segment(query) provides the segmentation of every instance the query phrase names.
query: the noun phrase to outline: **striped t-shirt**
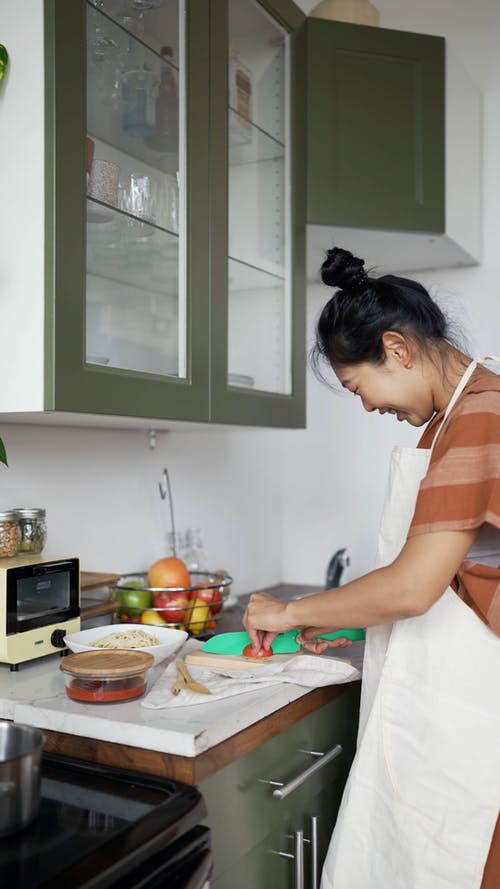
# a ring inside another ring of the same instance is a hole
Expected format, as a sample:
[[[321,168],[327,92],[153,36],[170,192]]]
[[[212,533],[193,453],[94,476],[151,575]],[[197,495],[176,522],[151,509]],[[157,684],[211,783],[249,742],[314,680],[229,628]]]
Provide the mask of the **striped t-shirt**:
[[[478,367],[450,414],[438,437],[426,475],[421,483],[412,522],[408,536],[437,531],[481,529],[472,551],[462,565],[452,586],[461,597],[496,634],[500,636],[500,376],[482,367]],[[430,447],[443,416],[443,411],[430,422],[421,438],[418,446],[424,448]]]

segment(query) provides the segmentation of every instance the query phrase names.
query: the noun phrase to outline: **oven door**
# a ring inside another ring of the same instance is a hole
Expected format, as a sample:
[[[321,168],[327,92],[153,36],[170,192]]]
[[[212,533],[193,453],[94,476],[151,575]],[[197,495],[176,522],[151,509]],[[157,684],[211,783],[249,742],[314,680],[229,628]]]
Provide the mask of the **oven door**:
[[[116,889],[166,889],[205,889],[209,884],[209,880],[212,870],[212,854],[210,848],[210,830],[200,825],[195,827],[171,846],[160,852],[125,876],[116,885]]]
[[[6,611],[7,635],[16,634],[48,625],[60,623],[79,616],[79,559],[71,558],[17,566],[8,569],[6,581]]]

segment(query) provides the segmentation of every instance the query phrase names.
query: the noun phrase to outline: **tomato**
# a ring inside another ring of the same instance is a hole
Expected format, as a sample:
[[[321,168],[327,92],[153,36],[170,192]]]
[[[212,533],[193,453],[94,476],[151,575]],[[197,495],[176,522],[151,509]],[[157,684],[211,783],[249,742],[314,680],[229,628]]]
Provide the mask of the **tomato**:
[[[154,598],[154,607],[161,610],[158,612],[167,623],[180,623],[184,620],[188,603],[188,598],[186,593],[176,593],[158,592]]]
[[[190,598],[197,598],[205,602],[209,605],[211,614],[214,615],[218,613],[222,608],[222,598],[219,589],[212,589],[204,587],[201,583],[196,585],[196,590],[192,591],[193,595],[190,594]]]
[[[252,643],[247,644],[242,651],[242,655],[247,658],[252,658],[256,659],[265,658],[273,656],[273,652],[272,649],[266,649],[262,647],[254,654]]]

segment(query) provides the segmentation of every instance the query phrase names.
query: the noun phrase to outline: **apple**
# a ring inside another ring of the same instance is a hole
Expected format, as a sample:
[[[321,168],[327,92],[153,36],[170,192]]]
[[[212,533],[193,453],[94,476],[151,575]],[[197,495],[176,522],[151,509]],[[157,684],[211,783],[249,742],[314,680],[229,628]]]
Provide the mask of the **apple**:
[[[140,617],[141,611],[152,606],[152,595],[150,591],[141,587],[140,582],[135,580],[131,580],[116,590],[116,598],[122,607],[123,612],[129,615],[130,618]]]
[[[190,598],[197,598],[208,604],[212,615],[214,615],[220,612],[222,608],[222,597],[219,589],[213,588],[213,589],[204,587],[200,584],[196,584],[196,589],[190,594]]]
[[[158,612],[167,623],[181,623],[184,619],[189,600],[187,594],[183,592],[170,593],[166,592],[158,592],[154,598],[154,605],[155,609],[160,609]]]

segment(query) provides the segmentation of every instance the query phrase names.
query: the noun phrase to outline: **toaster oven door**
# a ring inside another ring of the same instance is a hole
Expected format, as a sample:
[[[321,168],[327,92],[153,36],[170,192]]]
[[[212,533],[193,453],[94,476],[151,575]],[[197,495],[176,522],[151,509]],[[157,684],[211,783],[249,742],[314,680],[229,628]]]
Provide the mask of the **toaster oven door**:
[[[6,630],[8,635],[20,633],[40,627],[62,622],[79,616],[79,560],[75,558],[47,561],[42,563],[18,566],[8,569],[6,583]]]

